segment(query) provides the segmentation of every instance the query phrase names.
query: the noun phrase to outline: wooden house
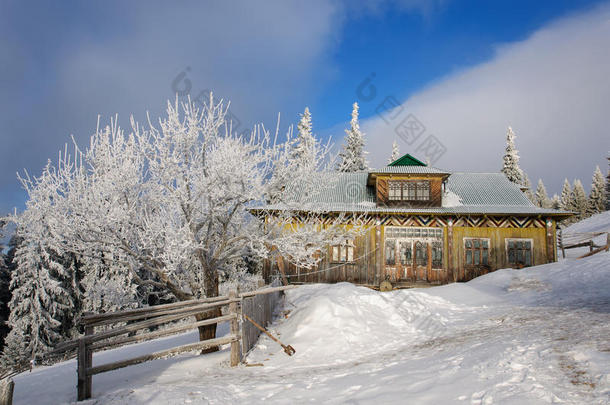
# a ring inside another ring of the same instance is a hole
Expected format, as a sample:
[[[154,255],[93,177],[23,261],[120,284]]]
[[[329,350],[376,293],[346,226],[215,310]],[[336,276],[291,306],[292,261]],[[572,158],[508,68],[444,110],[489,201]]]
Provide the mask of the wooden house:
[[[365,214],[366,233],[335,246],[329,246],[317,268],[303,269],[284,263],[266,263],[264,273],[267,278],[281,269],[291,283],[337,282],[344,281],[377,287],[385,279],[394,285],[441,284],[450,282],[465,281],[500,268],[532,266],[557,261],[556,232],[558,221],[571,215],[569,212],[540,208],[531,203],[519,186],[511,182],[501,173],[454,173],[429,166],[408,154],[385,167],[364,172],[326,174],[320,185],[320,191],[309,198],[309,205],[331,218],[342,213]],[[280,207],[266,206],[272,210]]]

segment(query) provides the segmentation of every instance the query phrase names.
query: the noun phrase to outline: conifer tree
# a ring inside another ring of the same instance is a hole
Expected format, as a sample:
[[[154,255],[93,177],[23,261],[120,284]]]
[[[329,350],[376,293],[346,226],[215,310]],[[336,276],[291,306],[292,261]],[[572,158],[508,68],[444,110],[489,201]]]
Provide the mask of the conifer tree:
[[[546,189],[542,181],[542,179],[539,179],[536,191],[535,198],[535,202],[538,207],[545,208],[549,208],[550,206],[550,202],[547,193]]]
[[[607,184],[606,186],[606,181],[598,165],[593,176],[591,190],[588,201],[587,211],[587,215],[593,215],[601,212],[605,210],[606,197],[605,195]]]
[[[9,368],[17,364],[22,364],[36,357],[36,355],[52,348],[66,337],[62,323],[68,317],[73,305],[70,294],[65,285],[65,280],[68,276],[58,254],[51,249],[31,241],[24,241],[18,248],[16,253],[17,267],[11,274],[11,282],[12,298],[9,304],[10,310],[9,323],[11,330],[6,338],[6,343],[1,360],[3,366]]]
[[[610,210],[610,168],[606,177],[606,204],[605,208],[606,210]],[[610,157],[608,157],[609,165],[610,167]]]
[[[572,191],[572,196],[571,198],[572,202],[573,210],[578,213],[577,218],[579,220],[586,218],[587,202],[587,197],[583,187],[582,183],[579,179],[575,179],[573,184]]]
[[[510,181],[519,185],[525,185],[523,172],[519,166],[519,159],[518,151],[515,146],[515,135],[511,127],[509,126],[507,131],[506,140],[506,152],[503,159],[503,168],[501,170]]]
[[[572,189],[570,184],[567,178],[564,180],[564,184],[563,186],[560,200],[561,202],[561,209],[568,211],[572,211],[574,207],[573,208],[572,195]]]
[[[316,141],[312,131],[312,121],[311,114],[308,107],[306,107],[297,126],[298,134],[291,146],[291,159],[293,159],[299,167],[306,168],[315,168],[316,163]]]
[[[392,146],[392,152],[390,158],[388,159],[388,163],[391,163],[395,161],[399,158],[400,158],[400,155],[398,143],[394,140]]]
[[[556,194],[554,194],[550,202],[550,208],[558,210],[561,209],[561,202],[560,197]]]
[[[368,169],[368,163],[366,160],[364,148],[364,134],[361,132],[358,119],[358,115],[359,107],[357,103],[354,103],[350,125],[350,129],[346,129],[346,143],[339,154],[339,161],[336,169],[341,172],[352,172],[366,170]]]
[[[533,204],[537,205],[535,194],[532,190],[531,182],[530,181],[528,175],[523,172],[522,171],[523,177],[523,182],[521,186],[526,189],[525,190],[524,192],[526,196]]]

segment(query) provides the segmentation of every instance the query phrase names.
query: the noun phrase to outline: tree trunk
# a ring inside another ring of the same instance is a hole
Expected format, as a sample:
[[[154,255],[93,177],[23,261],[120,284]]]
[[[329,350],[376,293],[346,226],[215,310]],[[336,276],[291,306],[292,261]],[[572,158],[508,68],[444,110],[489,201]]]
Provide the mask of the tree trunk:
[[[217,271],[205,270],[205,290],[206,298],[217,297],[219,294],[219,281]],[[198,327],[200,341],[212,339],[216,338],[216,331],[217,327],[216,323],[211,325],[206,325]],[[220,307],[196,315],[195,317],[197,321],[218,317],[222,315]],[[202,350],[201,354],[215,352],[219,350],[218,345]]]

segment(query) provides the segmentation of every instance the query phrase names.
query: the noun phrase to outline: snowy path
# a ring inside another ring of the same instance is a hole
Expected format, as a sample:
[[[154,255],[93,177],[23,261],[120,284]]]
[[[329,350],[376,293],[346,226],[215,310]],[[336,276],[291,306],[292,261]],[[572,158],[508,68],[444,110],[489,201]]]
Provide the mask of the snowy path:
[[[282,340],[296,348],[296,355],[288,358],[275,343],[264,337],[248,358],[249,363],[263,362],[265,366],[229,368],[226,363],[228,352],[201,357],[191,355],[148,363],[94,377],[94,399],[89,403],[112,404],[183,404],[256,403],[264,400],[274,403],[327,403],[508,404],[609,404],[610,398],[610,253],[603,253],[587,259],[566,261],[522,270],[501,270],[464,284],[455,284],[422,290],[405,290],[383,293],[347,284],[306,286],[288,292],[285,309],[291,311],[286,318],[279,319],[272,327]],[[75,366],[64,364],[23,375],[17,379],[15,404],[58,403],[74,400]],[[30,385],[36,380],[47,385],[63,376],[71,381],[47,402],[41,386]],[[66,369],[49,375],[57,367]]]

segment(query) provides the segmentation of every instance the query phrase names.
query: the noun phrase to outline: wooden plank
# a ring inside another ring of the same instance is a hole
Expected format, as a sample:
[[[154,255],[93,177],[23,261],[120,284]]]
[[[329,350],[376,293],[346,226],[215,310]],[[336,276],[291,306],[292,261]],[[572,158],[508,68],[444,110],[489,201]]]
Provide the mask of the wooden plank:
[[[233,314],[190,323],[189,324],[152,332],[113,340],[109,342],[96,342],[90,345],[91,349],[96,350],[129,343],[145,341],[172,334],[194,329],[202,326],[221,323],[237,319],[237,315]]]
[[[77,369],[77,400],[82,401],[88,398],[86,394],[87,367],[86,366],[86,344],[84,338],[80,338],[78,342]]]
[[[79,322],[85,325],[90,324],[97,324],[93,326],[102,325],[101,321],[135,315],[142,314],[146,314],[144,317],[169,309],[172,309],[197,305],[206,303],[210,303],[227,300],[228,296],[220,296],[216,297],[194,300],[190,300],[167,304],[158,305],[151,307],[140,308],[136,309],[89,315],[83,316]]]
[[[230,331],[232,335],[237,336],[239,335],[239,326],[237,318],[238,309],[237,302],[232,302],[229,306],[229,313],[235,317],[231,320],[230,327]],[[230,364],[232,368],[238,365],[240,361],[240,346],[238,340],[231,341]],[[230,299],[233,299],[237,297],[237,291],[230,291],[229,296]]]
[[[161,316],[129,325],[85,337],[87,343],[91,343],[123,334],[128,333],[135,332],[141,329],[152,327],[177,320],[200,313],[205,312],[210,309],[230,304],[230,300],[225,301],[199,305],[194,307],[184,308],[180,308],[169,311],[169,315]],[[57,345],[55,349],[46,354],[52,355],[66,351],[72,350],[78,348],[78,339],[73,341],[65,342]]]
[[[85,338],[87,343],[91,343],[108,338],[131,332],[135,332],[141,329],[148,328],[181,319],[186,317],[195,315],[217,307],[227,305],[234,301],[240,301],[238,300],[227,300],[219,303],[205,304],[196,307],[174,310],[178,313],[173,313],[169,315],[158,317],[117,328],[89,336]]]
[[[234,335],[230,335],[225,337],[212,339],[204,341],[180,346],[170,349],[128,359],[93,367],[86,370],[86,375],[93,375],[122,368],[133,365],[139,364],[144,362],[161,358],[186,352],[200,350],[225,344],[233,342],[235,340],[239,340],[239,337]]]
[[[297,286],[295,285],[289,285],[287,286],[283,286],[266,288],[264,289],[247,292],[239,294],[239,297],[246,298],[244,297],[249,297],[253,296],[267,294],[282,291],[290,289],[297,288]]]

